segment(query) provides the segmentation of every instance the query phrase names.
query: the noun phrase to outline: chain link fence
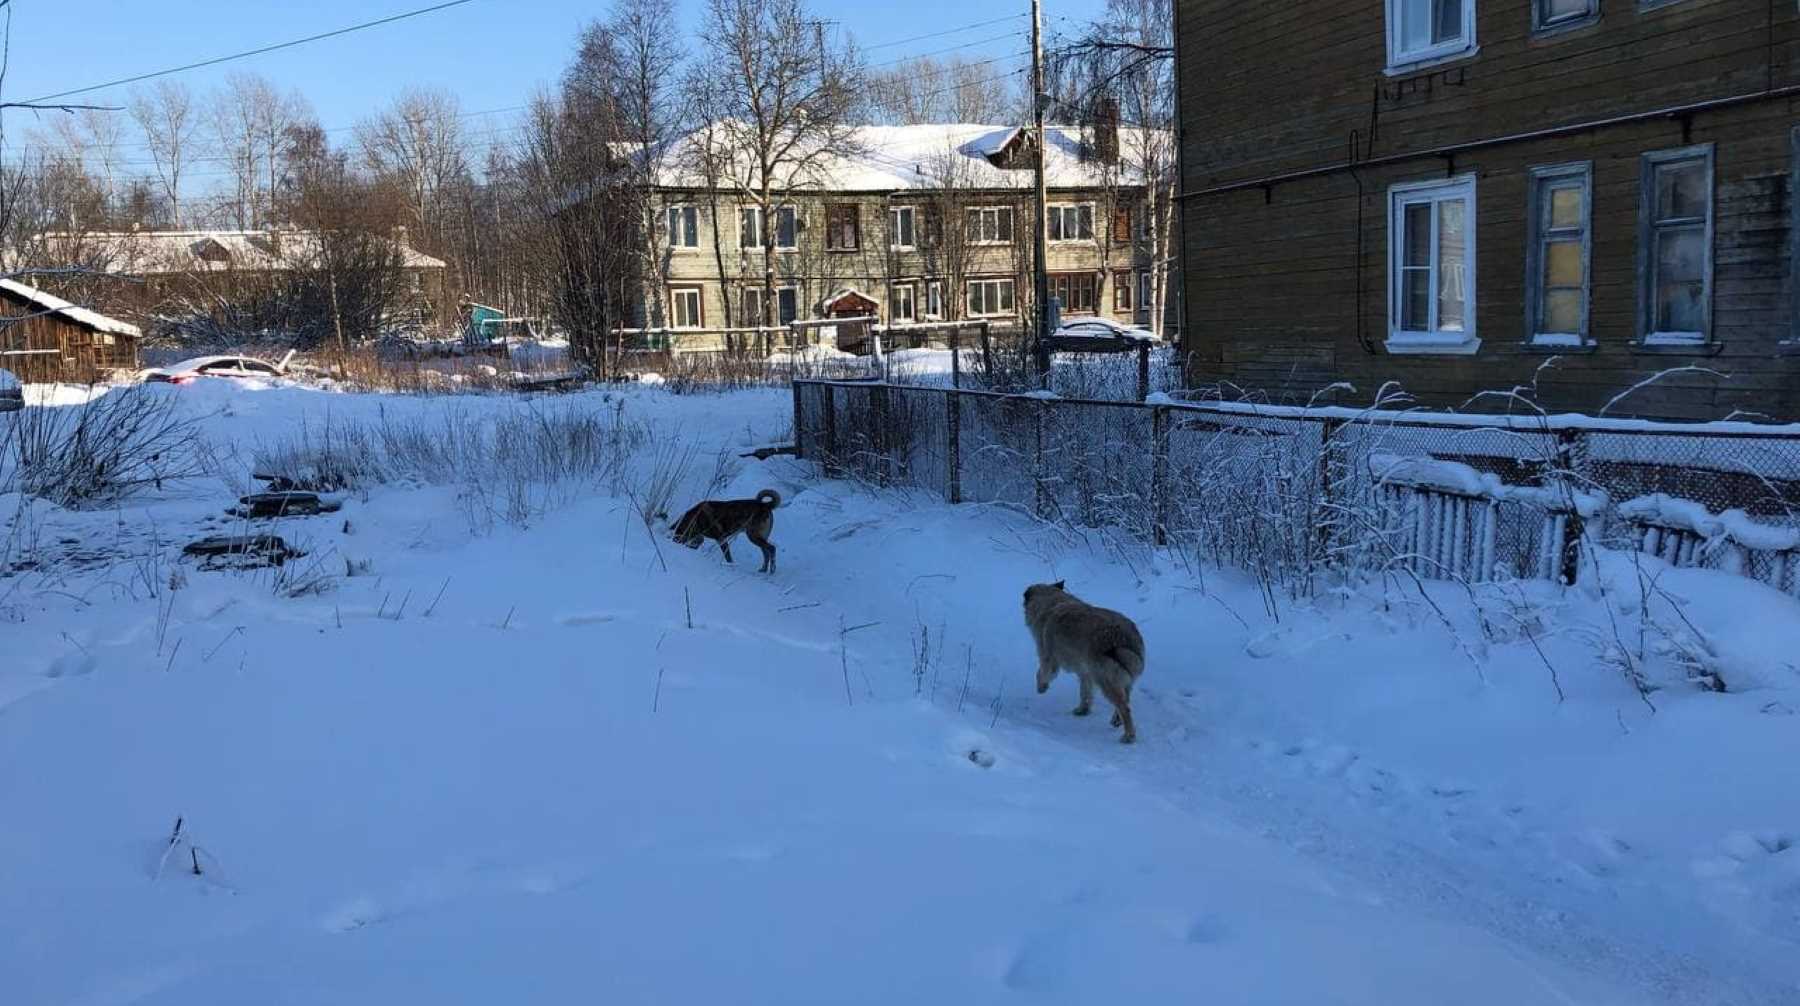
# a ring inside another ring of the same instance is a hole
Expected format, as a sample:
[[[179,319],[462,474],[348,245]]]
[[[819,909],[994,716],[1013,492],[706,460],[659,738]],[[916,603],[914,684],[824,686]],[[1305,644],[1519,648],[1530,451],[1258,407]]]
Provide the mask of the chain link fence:
[[[1071,527],[1113,528],[1209,562],[1246,570],[1296,592],[1308,592],[1322,568],[1405,569],[1418,576],[1482,581],[1513,578],[1576,581],[1585,549],[1596,545],[1656,554],[1673,563],[1736,572],[1800,597],[1800,432],[1731,422],[1685,426],[1579,418],[1447,416],[1334,408],[1250,407],[1226,403],[1122,402],[857,382],[795,381],[795,425],[799,451],[834,476],[930,490],[950,501],[1008,505]]]

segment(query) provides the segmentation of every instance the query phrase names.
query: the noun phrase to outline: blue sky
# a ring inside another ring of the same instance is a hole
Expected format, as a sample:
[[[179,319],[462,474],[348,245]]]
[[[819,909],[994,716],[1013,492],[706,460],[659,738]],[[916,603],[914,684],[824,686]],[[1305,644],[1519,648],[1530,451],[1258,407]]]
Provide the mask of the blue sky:
[[[329,129],[346,129],[408,85],[439,85],[459,95],[467,112],[499,111],[469,118],[474,141],[507,136],[518,107],[536,88],[553,82],[569,59],[579,26],[605,12],[605,4],[572,0],[477,0],[459,8],[179,76],[198,91],[215,86],[232,68],[257,71],[282,88],[296,87],[310,99],[321,122]],[[305,4],[253,0],[13,0],[11,61],[3,93],[8,100],[21,100],[316,33],[427,5],[431,0],[313,0]],[[970,58],[987,59],[1028,48],[1028,36],[995,38],[1030,26],[1026,17],[924,40],[903,41],[1029,10],[1027,3],[955,0],[913,0],[891,4],[866,4],[848,0],[814,0],[815,12],[852,30],[873,64],[949,48]],[[1098,12],[1100,0],[1054,1],[1045,9],[1047,26],[1078,23]],[[7,113],[8,143],[32,126],[29,114]],[[681,0],[681,16],[689,25],[698,19],[703,0]],[[124,89],[85,96],[82,100],[122,104]]]

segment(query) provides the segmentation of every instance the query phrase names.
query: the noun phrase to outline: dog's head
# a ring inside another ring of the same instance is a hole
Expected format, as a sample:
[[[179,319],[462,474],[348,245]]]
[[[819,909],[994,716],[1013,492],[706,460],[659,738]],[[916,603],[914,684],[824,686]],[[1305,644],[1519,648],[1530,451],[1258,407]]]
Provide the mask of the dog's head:
[[[1023,602],[1028,613],[1036,606],[1041,606],[1044,600],[1060,595],[1066,594],[1065,581],[1059,581],[1049,584],[1034,584],[1027,587],[1024,592]]]
[[[1028,627],[1034,627],[1054,601],[1067,595],[1064,580],[1051,584],[1034,584],[1025,589],[1023,598],[1024,618]],[[1053,666],[1048,672],[1040,670],[1037,679],[1037,691],[1041,694],[1047,691],[1057,672]]]

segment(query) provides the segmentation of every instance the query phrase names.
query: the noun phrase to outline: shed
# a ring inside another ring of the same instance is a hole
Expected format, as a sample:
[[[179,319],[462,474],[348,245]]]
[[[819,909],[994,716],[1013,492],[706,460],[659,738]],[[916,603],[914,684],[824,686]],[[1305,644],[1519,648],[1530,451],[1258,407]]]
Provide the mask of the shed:
[[[89,382],[105,378],[111,370],[137,370],[141,331],[135,326],[76,305],[31,286],[13,280],[0,278],[0,366],[26,382]]]

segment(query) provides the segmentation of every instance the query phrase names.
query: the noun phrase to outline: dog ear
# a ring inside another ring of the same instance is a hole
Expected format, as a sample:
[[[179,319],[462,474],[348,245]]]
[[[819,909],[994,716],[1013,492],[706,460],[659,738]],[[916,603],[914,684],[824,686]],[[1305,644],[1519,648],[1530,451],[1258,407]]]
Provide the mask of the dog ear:
[[[1062,580],[1058,580],[1054,585],[1057,590],[1066,590],[1066,581]]]

